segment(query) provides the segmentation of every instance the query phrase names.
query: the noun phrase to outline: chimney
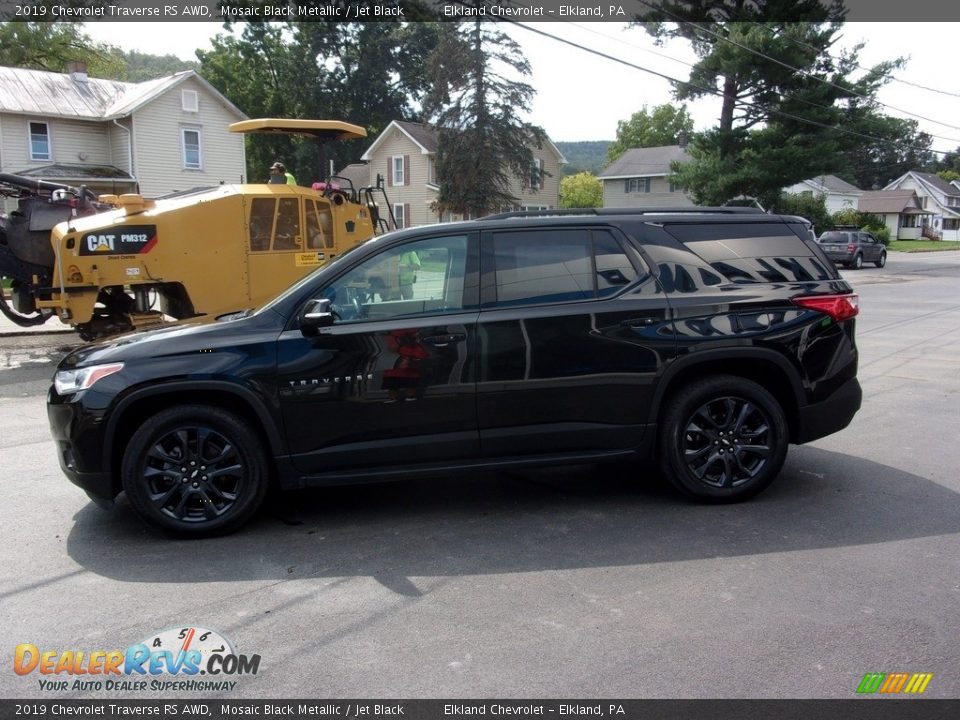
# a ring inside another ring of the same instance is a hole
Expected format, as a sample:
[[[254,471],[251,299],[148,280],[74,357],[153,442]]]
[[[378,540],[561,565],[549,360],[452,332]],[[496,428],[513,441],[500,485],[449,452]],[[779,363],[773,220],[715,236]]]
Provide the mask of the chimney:
[[[66,66],[66,73],[68,73],[73,81],[84,83],[88,81],[87,68],[86,62],[78,61],[69,61]]]
[[[684,149],[687,147],[689,140],[688,135],[685,131],[681,131],[678,136],[678,144],[680,148]]]

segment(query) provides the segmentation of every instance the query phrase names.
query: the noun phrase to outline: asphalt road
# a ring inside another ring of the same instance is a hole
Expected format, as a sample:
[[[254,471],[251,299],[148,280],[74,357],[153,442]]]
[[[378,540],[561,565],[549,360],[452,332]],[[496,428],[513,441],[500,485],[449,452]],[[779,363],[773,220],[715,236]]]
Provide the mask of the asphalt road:
[[[851,698],[865,672],[933,672],[925,697],[960,696],[960,301],[960,252],[892,256],[886,269],[845,272],[862,296],[858,326],[864,406],[848,430],[792,451],[778,482],[754,502],[709,508],[684,502],[637,467],[575,468],[519,476],[493,473],[287,495],[238,535],[194,542],[168,540],[146,529],[122,500],[111,513],[99,510],[61,476],[46,427],[44,393],[55,361],[72,337],[51,335],[0,339],[0,424],[4,493],[0,509],[0,653],[0,697],[535,697],[690,697]],[[37,673],[21,677],[9,671],[14,646],[30,642],[42,650],[110,650],[128,647],[166,628],[214,628],[232,641],[237,652],[262,656],[258,675],[239,678],[232,692],[174,692],[40,691]]]

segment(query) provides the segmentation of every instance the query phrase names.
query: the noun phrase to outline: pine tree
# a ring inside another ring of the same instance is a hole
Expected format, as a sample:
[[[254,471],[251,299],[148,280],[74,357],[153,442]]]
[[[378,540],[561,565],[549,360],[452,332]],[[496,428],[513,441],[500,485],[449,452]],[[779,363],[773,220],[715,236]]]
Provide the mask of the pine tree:
[[[530,67],[517,44],[492,24],[478,20],[442,25],[438,46],[428,62],[428,72],[434,88],[425,102],[425,112],[439,131],[436,168],[439,185],[438,210],[478,216],[519,202],[510,191],[512,177],[530,177],[533,156],[531,145],[540,147],[545,137],[542,129],[520,119],[520,114],[528,111],[535,91],[529,84],[506,76],[498,67],[508,68],[521,77],[530,75]]]

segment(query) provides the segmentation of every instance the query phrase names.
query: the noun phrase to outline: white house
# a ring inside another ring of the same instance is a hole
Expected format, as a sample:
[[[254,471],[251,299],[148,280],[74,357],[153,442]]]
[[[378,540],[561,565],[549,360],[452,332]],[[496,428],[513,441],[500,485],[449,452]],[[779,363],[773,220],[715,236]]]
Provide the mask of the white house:
[[[603,185],[603,207],[680,207],[695,205],[691,198],[667,179],[671,172],[671,163],[689,161],[689,156],[684,147],[677,145],[643,148],[633,148],[628,150],[598,175]]]
[[[815,197],[823,197],[827,212],[831,215],[841,210],[848,209],[856,209],[863,191],[851,184],[833,175],[824,175],[809,179],[783,189],[788,194],[800,194],[809,193]]]
[[[140,192],[149,198],[202,186],[243,181],[245,172],[244,136],[228,132],[227,125],[247,117],[193,70],[141,83],[128,83],[87,77],[84,66],[75,63],[66,74],[0,66],[0,172],[77,185],[84,184],[97,193]]]
[[[435,159],[438,146],[438,133],[432,126],[414,122],[392,121],[374,141],[361,158],[367,166],[348,165],[340,174],[350,177],[354,184],[374,184],[376,175],[382,175],[385,180],[386,191],[398,227],[409,227],[456,219],[448,213],[439,215],[435,206],[440,190],[436,176]],[[559,207],[560,166],[567,160],[548,137],[540,148],[532,144],[533,161],[529,177],[513,179],[509,190],[519,201],[518,210],[549,210]]]
[[[960,241],[960,188],[957,184],[949,183],[934,174],[915,171],[909,171],[886,186],[884,190],[912,190],[916,192],[923,209],[930,211],[930,215],[924,215],[922,222],[923,235],[951,241]]]

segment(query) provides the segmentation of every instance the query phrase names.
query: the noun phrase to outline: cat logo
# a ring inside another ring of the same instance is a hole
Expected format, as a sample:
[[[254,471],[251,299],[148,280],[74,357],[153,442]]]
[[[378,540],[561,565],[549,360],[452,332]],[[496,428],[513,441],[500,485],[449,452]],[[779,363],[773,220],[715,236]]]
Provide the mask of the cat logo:
[[[91,252],[112,252],[114,248],[115,235],[99,235],[91,234],[86,237],[86,241],[87,249]]]

